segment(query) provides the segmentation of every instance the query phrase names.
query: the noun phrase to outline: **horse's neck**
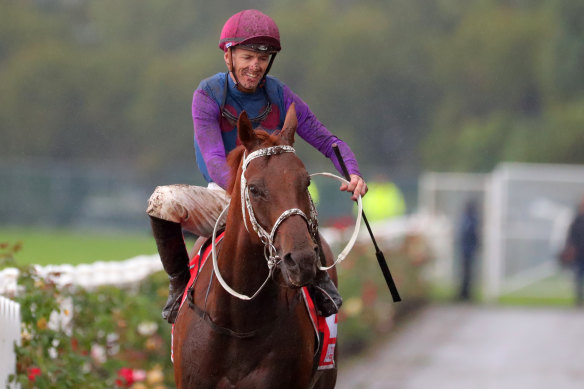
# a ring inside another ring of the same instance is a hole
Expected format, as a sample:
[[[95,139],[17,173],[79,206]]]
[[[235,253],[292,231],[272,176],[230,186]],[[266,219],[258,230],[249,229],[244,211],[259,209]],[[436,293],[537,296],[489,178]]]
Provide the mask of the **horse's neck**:
[[[224,240],[224,248],[219,258],[221,273],[225,272],[231,281],[230,285],[236,290],[247,295],[253,294],[265,279],[268,275],[268,267],[264,255],[264,246],[248,221],[247,227],[241,214],[242,211],[239,185],[237,185],[232,196],[227,221]]]
[[[263,244],[251,240],[249,234],[243,227],[229,226],[226,231],[223,248],[219,260],[220,269],[225,278],[229,278],[229,283],[234,289],[239,290],[244,294],[249,294],[254,292],[254,286],[256,282],[263,282],[268,274],[268,270],[267,263],[264,258]]]

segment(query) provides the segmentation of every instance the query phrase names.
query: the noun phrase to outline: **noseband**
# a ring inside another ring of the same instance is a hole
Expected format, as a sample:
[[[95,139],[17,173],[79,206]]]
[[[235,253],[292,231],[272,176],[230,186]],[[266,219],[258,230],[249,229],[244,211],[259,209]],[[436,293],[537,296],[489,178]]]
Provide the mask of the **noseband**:
[[[309,192],[307,190],[310,206],[310,218],[301,210],[297,208],[292,208],[285,211],[280,215],[269,233],[258,223],[249,196],[249,192],[245,175],[246,168],[252,160],[256,158],[270,156],[285,153],[296,153],[293,147],[285,145],[279,145],[257,150],[251,153],[243,158],[240,189],[241,195],[242,212],[245,229],[249,232],[245,210],[247,209],[249,216],[251,226],[264,246],[264,254],[269,271],[267,278],[255,293],[251,296],[241,294],[232,289],[225,281],[220,274],[217,262],[216,245],[215,240],[212,238],[212,252],[214,271],[219,282],[227,292],[236,297],[243,300],[250,300],[257,296],[267,283],[273,274],[275,267],[279,264],[281,260],[274,245],[274,241],[277,230],[284,220],[293,215],[300,215],[306,222],[313,241],[316,241],[318,231],[317,212]],[[318,267],[322,270],[326,270],[331,268],[344,259],[352,247],[357,237],[361,220],[361,213],[362,205],[360,195],[357,202],[359,210],[357,219],[356,228],[351,238],[349,243],[330,267]],[[216,236],[217,229],[220,221],[229,207],[228,204],[219,216],[215,225],[212,237]],[[316,173],[312,175],[323,175],[337,179],[348,184],[348,182],[342,178],[328,173]]]

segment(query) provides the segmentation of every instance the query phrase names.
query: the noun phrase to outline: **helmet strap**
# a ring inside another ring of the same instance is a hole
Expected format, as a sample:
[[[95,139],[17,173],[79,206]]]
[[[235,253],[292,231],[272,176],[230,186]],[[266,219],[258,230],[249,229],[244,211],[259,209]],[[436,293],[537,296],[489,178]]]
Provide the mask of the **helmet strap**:
[[[233,50],[232,52],[233,46],[229,47],[230,57],[231,65],[229,70],[232,75],[234,80],[235,85],[236,89],[239,83],[239,82],[237,78],[233,61]]]
[[[265,83],[266,77],[269,72],[271,68],[277,53],[273,53],[271,56],[270,61],[267,67],[261,82],[260,81],[260,85],[264,85]]]

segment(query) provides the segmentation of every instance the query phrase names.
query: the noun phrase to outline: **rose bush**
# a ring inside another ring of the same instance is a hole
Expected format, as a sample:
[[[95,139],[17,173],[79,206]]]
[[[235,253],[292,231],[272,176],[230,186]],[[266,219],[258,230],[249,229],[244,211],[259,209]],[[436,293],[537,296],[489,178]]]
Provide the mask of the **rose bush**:
[[[389,243],[379,239],[378,243],[388,263],[392,275],[402,299],[400,303],[393,303],[391,296],[378,264],[373,246],[370,242],[356,244],[347,259],[337,268],[339,277],[339,287],[344,303],[339,313],[339,349],[341,359],[358,353],[381,337],[391,333],[392,329],[409,313],[414,311],[426,302],[430,289],[423,276],[425,265],[432,259],[432,254],[423,236],[416,234],[409,234],[399,241]]]
[[[39,278],[32,266],[20,266],[13,260],[15,248],[4,246],[0,259],[0,265],[17,267],[20,271],[18,294],[9,297],[21,305],[21,345],[15,348],[17,359],[17,373],[11,377],[11,382],[18,382],[22,388],[157,388],[174,387],[172,367],[170,360],[170,325],[160,318],[160,308],[165,304],[168,280],[162,272],[154,274],[138,286],[129,290],[112,287],[103,287],[90,291],[74,286],[57,287],[55,280],[60,274],[53,274],[46,278]]]

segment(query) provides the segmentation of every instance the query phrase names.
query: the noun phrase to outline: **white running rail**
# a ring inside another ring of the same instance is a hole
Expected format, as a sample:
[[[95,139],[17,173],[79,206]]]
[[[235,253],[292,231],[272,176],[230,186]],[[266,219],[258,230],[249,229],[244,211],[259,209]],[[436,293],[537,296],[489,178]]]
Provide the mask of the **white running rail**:
[[[95,262],[90,264],[68,265],[59,265],[37,266],[36,270],[41,277],[47,277],[54,273],[60,275],[53,280],[59,285],[76,285],[89,289],[104,285],[130,286],[138,283],[151,274],[162,269],[161,261],[158,255],[143,255],[122,261],[116,262]],[[8,268],[0,271],[0,294],[13,295],[17,292],[17,281],[19,273],[17,269],[13,268]]]

